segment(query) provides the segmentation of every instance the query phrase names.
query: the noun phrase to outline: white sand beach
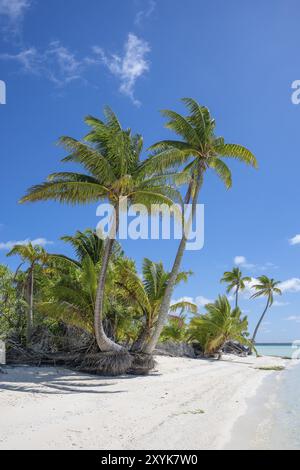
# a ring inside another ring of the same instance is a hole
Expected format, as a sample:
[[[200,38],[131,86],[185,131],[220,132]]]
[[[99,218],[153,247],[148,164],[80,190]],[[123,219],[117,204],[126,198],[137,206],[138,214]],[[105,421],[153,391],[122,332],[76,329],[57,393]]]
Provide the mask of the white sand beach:
[[[241,358],[227,356],[221,361],[213,361],[163,357],[157,357],[157,369],[149,377],[133,377],[105,378],[86,375],[63,369],[22,367],[6,368],[6,375],[0,374],[0,449],[43,449],[152,450],[182,450],[223,449],[229,441],[234,424],[247,411],[247,401],[254,396],[266,377],[277,373],[256,369],[265,366],[285,366],[289,361],[277,358]]]

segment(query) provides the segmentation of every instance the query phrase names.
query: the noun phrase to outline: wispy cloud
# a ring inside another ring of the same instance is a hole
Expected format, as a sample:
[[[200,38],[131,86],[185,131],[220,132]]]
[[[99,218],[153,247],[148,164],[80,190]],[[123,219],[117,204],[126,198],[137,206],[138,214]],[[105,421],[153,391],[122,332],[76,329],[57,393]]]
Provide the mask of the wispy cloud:
[[[52,41],[44,51],[40,51],[33,47],[21,50],[21,51],[15,54],[1,54],[0,59],[17,62],[20,66],[23,72],[45,77],[46,78],[57,85],[60,86],[75,80],[81,79],[84,70],[89,63],[88,58],[78,59],[75,54],[71,50],[64,46],[58,41]]]
[[[18,33],[21,26],[26,12],[32,4],[32,0],[0,0],[0,19],[2,27],[6,32]]]
[[[147,54],[151,51],[149,44],[144,40],[138,37],[134,34],[130,33],[125,43],[123,55],[112,54],[108,56],[103,49],[97,46],[93,48],[94,53],[99,56],[102,62],[114,76],[120,80],[120,92],[129,97],[135,105],[140,106],[140,101],[135,98],[134,93],[137,80],[145,74],[149,69],[149,63],[146,59]]]
[[[152,0],[149,0],[144,8],[138,11],[135,17],[135,25],[140,26],[141,26],[143,22],[151,17],[155,10],[156,6],[156,1]]]
[[[300,316],[291,316],[285,319],[288,321],[295,322],[297,323],[300,323]]]
[[[137,80],[149,70],[149,64],[145,57],[150,52],[150,48],[147,42],[130,33],[124,46],[124,53],[122,56],[118,55],[107,56],[102,47],[94,46],[91,53],[79,58],[78,54],[58,41],[51,42],[46,49],[40,50],[35,47],[31,47],[25,48],[14,54],[8,53],[4,53],[0,54],[0,60],[14,62],[18,64],[22,72],[42,77],[49,80],[57,86],[64,86],[76,80],[81,80],[86,81],[86,72],[89,67],[103,65],[107,67],[110,72],[120,80],[120,92],[131,98],[134,104],[138,106],[141,103],[134,96],[135,87]]]
[[[247,258],[244,256],[236,256],[234,259],[234,264],[236,265],[255,272],[262,271],[267,271],[271,269],[277,269],[276,265],[270,262],[260,265],[248,262]]]
[[[290,303],[289,302],[285,302],[277,301],[277,300],[273,302],[273,307],[281,307],[290,305]]]
[[[297,235],[290,239],[289,241],[290,245],[293,245],[291,246],[295,245],[300,244],[300,234],[297,234]]]
[[[37,246],[37,245],[41,246],[52,245],[53,243],[54,242],[48,240],[45,238],[39,238],[32,240],[28,239],[24,240],[16,241],[0,242],[0,250],[2,250],[6,251],[11,250],[14,246],[19,245],[28,245],[30,242],[33,246]]]

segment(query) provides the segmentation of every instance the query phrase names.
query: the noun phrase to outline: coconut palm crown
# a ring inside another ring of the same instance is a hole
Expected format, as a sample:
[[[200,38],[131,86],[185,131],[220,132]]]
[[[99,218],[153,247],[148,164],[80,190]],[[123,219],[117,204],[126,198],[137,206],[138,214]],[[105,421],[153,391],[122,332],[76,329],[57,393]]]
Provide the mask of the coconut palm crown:
[[[247,282],[251,282],[251,277],[246,277],[248,276],[243,277],[241,270],[237,267],[235,267],[231,271],[225,272],[221,281],[227,283],[228,285],[227,289],[227,293],[229,293],[233,290],[234,290],[235,296],[235,303],[236,309],[238,306],[238,298],[239,292],[245,290]]]

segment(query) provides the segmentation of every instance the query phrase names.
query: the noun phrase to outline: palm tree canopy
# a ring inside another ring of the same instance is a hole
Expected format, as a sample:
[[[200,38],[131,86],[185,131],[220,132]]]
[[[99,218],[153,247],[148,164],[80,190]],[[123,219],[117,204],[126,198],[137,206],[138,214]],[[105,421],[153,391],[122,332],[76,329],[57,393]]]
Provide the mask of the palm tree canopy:
[[[255,298],[263,296],[265,296],[269,298],[269,302],[270,306],[273,304],[274,300],[274,294],[281,295],[282,295],[282,293],[281,289],[277,287],[280,283],[280,281],[276,281],[273,279],[266,277],[268,276],[263,275],[258,278],[258,283],[254,285],[253,284],[253,289],[257,290],[256,291],[251,297],[251,298]]]
[[[244,290],[246,287],[246,283],[251,281],[251,277],[245,276],[244,278],[241,271],[238,267],[234,267],[231,271],[225,272],[221,281],[228,284],[227,291],[227,293],[229,293],[234,289]]]
[[[117,285],[124,291],[130,301],[134,304],[141,314],[145,316],[152,325],[156,318],[167,286],[170,274],[165,271],[162,263],[156,263],[146,258],[143,263],[142,274],[142,278],[134,271],[121,261],[116,268]],[[181,301],[172,305],[171,311],[177,311],[178,309],[195,312],[197,308],[194,303]],[[192,272],[180,272],[177,277],[176,285],[185,280],[185,283]]]
[[[219,351],[224,345],[229,340],[237,341],[245,345],[250,345],[249,341],[246,337],[248,330],[248,321],[247,317],[241,318],[241,310],[238,308],[232,309],[226,296],[220,296],[215,303],[212,303],[205,306],[207,314],[194,318],[191,322],[190,330],[192,339],[197,340],[200,344],[206,354],[212,354]]]
[[[175,169],[184,164],[184,168],[177,179],[177,183],[185,183],[192,177],[196,179],[199,173],[199,164],[202,172],[210,168],[213,169],[224,182],[227,188],[230,188],[232,184],[232,177],[228,166],[224,163],[223,158],[234,158],[254,167],[257,168],[257,162],[255,156],[246,148],[240,145],[226,143],[223,137],[215,137],[215,120],[212,118],[208,109],[189,97],[182,100],[190,113],[187,117],[170,110],[165,110],[161,112],[168,120],[166,127],[176,133],[183,140],[164,140],[155,144],[149,149],[153,151],[152,157],[143,165],[148,172],[149,168],[153,171],[164,171],[169,168]]]
[[[7,255],[9,257],[16,255],[19,255],[23,261],[27,261],[31,266],[37,263],[46,264],[49,258],[49,255],[43,247],[34,245],[31,243],[29,243],[25,245],[15,245],[12,249]]]
[[[91,127],[90,131],[82,142],[70,137],[62,137],[58,143],[71,153],[61,161],[79,164],[84,169],[85,173],[63,172],[51,174],[46,182],[32,187],[25,196],[21,199],[20,203],[51,200],[73,204],[99,202],[107,199],[115,206],[122,197],[127,197],[130,203],[140,202],[149,207],[153,204],[160,204],[165,203],[172,206],[173,200],[180,200],[180,194],[171,186],[166,184],[166,176],[142,171],[143,166],[140,159],[144,141],[140,135],[132,135],[131,130],[122,128],[116,116],[110,108],[106,107],[104,111],[105,121],[89,116],[84,121]]]

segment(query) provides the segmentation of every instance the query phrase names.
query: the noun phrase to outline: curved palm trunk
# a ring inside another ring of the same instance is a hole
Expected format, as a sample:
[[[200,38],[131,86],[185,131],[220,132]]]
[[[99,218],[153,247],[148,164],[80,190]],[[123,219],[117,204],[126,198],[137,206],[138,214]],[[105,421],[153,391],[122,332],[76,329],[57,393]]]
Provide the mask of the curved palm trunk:
[[[104,330],[103,323],[103,310],[104,304],[105,284],[107,272],[112,251],[115,240],[114,238],[107,238],[105,244],[101,268],[99,276],[98,284],[95,303],[94,318],[95,335],[99,349],[103,352],[115,351],[116,352],[121,351],[123,348],[108,338]],[[115,229],[113,226],[112,230],[115,230],[115,234],[117,232],[118,224],[118,213],[116,210],[116,214]]]
[[[27,323],[26,338],[27,346],[29,346],[30,345],[33,327],[33,312],[34,292],[34,266],[31,266],[29,276],[29,306],[27,318]]]
[[[157,321],[155,327],[154,331],[148,343],[144,347],[142,352],[146,354],[152,354],[158,342],[163,329],[166,323],[168,317],[172,295],[175,287],[176,281],[179,271],[182,260],[185,250],[187,242],[187,238],[184,232],[179,246],[172,270],[169,279],[168,284],[164,296],[160,309]],[[197,203],[200,190],[202,182],[201,174],[199,174],[196,185],[195,192],[194,196],[193,196],[191,220],[193,221],[195,216]],[[185,203],[189,203],[188,202],[187,198],[189,198],[191,193],[191,187],[190,185],[187,195]]]
[[[255,344],[256,337],[262,322],[266,314],[268,309],[269,309],[270,303],[270,298],[269,296],[266,307],[255,329],[252,340],[252,344]]]

